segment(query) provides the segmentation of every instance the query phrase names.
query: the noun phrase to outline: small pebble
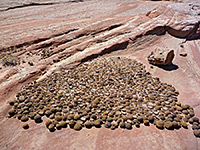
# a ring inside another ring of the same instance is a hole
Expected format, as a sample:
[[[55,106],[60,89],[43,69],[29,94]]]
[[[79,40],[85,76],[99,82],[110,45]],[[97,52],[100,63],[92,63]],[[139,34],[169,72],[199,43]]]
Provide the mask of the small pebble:
[[[166,129],[170,129],[169,130],[173,129],[173,123],[169,121],[166,121],[164,125]]]
[[[111,123],[110,122],[106,122],[104,126],[106,127],[104,128],[110,128],[111,127]]]
[[[48,127],[48,128],[50,132],[54,132],[55,130],[54,124],[50,124]]]
[[[163,129],[164,125],[164,122],[160,120],[158,120],[154,123],[156,123],[156,127],[160,129]]]
[[[29,126],[26,122],[24,125],[23,123],[23,128],[26,129],[30,128],[29,127]]]
[[[125,123],[123,122],[120,123],[120,128],[125,128]]]
[[[193,132],[196,137],[200,137],[200,129],[198,130],[193,130]]]
[[[186,122],[181,122],[182,127],[186,129],[188,128],[188,126]]]
[[[145,126],[149,126],[149,121],[148,120],[144,120],[144,124]]]
[[[92,126],[90,121],[86,121],[84,124],[85,127],[87,128],[91,128]]]
[[[29,120],[30,119],[26,116],[22,116],[21,119],[22,122],[25,122]]]
[[[182,52],[181,51],[180,56],[185,57],[187,56],[187,53],[186,52]]]
[[[62,128],[66,128],[67,127],[67,123],[65,121],[61,121],[59,124]]]
[[[45,124],[48,129],[48,126],[53,122],[51,120],[47,120],[45,123]]]
[[[82,127],[80,124],[75,124],[74,129],[75,130],[79,131],[80,129],[81,131]]]
[[[98,128],[101,127],[101,124],[99,120],[95,120],[94,122],[94,126]]]
[[[195,122],[199,123],[199,118],[195,117],[191,118],[193,119],[193,122]]]
[[[125,128],[130,130],[131,128],[132,130],[132,125],[130,123],[126,123],[125,126]]]

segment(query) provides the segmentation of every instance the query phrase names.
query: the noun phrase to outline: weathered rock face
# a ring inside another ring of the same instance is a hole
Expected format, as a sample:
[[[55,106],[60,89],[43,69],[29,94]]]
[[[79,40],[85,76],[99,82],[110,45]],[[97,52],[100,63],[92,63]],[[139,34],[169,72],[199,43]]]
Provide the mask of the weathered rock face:
[[[157,65],[168,65],[172,64],[172,61],[174,57],[174,50],[169,50],[162,48],[156,48],[155,50],[151,52],[152,53],[148,56],[148,60],[150,64]]]
[[[152,76],[157,76],[164,82],[171,84],[179,91],[180,95],[177,100],[184,104],[188,104],[193,107],[197,116],[200,117],[199,99],[200,83],[200,42],[199,38],[200,34],[200,18],[199,14],[200,10],[199,4],[187,3],[175,3],[167,1],[151,2],[153,1],[111,0],[73,1],[61,0],[57,1],[49,0],[36,1],[38,0],[24,1],[9,0],[0,2],[1,7],[0,20],[0,58],[9,58],[8,56],[12,56],[18,60],[17,66],[12,66],[0,65],[0,127],[1,142],[0,149],[67,149],[108,149],[132,149],[134,144],[135,149],[160,149],[195,150],[199,149],[198,145],[200,141],[193,134],[192,130],[188,130],[184,129],[171,131],[157,129],[152,126],[148,127],[134,128],[129,131],[123,131],[119,129],[112,131],[102,128],[83,129],[82,131],[76,132],[70,129],[65,129],[52,133],[46,130],[44,126],[44,122],[40,125],[36,125],[30,120],[28,121],[29,129],[24,131],[22,127],[24,125],[16,119],[10,119],[6,118],[9,108],[8,101],[14,99],[17,92],[27,83],[34,80],[40,81],[61,68],[75,67],[79,63],[98,57],[117,56],[124,56],[132,59],[136,59],[146,65],[148,71],[152,73]],[[167,47],[174,50],[175,58],[172,62],[177,65],[179,69],[168,71],[155,67],[151,69],[146,59],[154,47]],[[183,51],[187,53],[187,57],[180,57],[179,54]],[[12,64],[10,58],[7,63]]]

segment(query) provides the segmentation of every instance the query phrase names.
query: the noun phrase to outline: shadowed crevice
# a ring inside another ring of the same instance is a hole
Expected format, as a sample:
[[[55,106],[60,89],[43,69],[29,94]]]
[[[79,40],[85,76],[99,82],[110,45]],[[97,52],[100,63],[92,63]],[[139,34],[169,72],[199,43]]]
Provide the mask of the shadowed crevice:
[[[32,3],[19,5],[11,7],[5,8],[7,9],[0,10],[1,11],[6,11],[14,9],[27,7],[34,6],[48,5],[60,4],[57,2],[53,2],[55,3],[50,2],[52,3]]]
[[[40,6],[44,5],[42,6],[49,5],[61,4],[66,3],[72,3],[77,2],[75,3],[82,2],[84,1],[82,0],[69,0],[71,1],[63,2],[54,2],[40,3],[35,2],[26,4],[19,5],[6,8],[7,9],[1,9],[0,11],[6,11],[19,8],[22,8],[34,6]]]

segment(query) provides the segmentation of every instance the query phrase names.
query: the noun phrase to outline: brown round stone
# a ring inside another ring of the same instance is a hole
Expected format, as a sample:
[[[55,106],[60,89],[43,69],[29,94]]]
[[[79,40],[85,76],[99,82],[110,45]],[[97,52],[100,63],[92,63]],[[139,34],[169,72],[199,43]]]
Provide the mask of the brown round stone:
[[[94,123],[95,127],[97,127],[97,128],[101,126],[101,122],[99,120],[95,120]]]
[[[125,123],[125,128],[128,129],[132,129],[132,125],[129,123]]]
[[[72,120],[70,120],[69,123],[70,128],[74,128],[75,122]]]
[[[82,126],[79,124],[75,124],[74,129],[74,130],[78,131],[82,129]]]
[[[90,121],[86,121],[84,124],[85,127],[87,128],[91,128],[92,126]]]
[[[22,122],[25,122],[29,120],[30,119],[26,116],[22,116],[21,119]]]
[[[74,115],[74,120],[76,120],[80,119],[81,116],[79,115]]]
[[[200,137],[200,129],[198,130],[193,130],[193,132],[196,137]]]
[[[8,111],[8,114],[11,116],[15,115],[15,111],[12,109]]]
[[[166,121],[164,125],[166,129],[170,129],[168,130],[173,129],[173,123],[169,121]]]
[[[54,132],[55,131],[55,127],[54,124],[50,124],[48,127],[48,128],[50,132]]]
[[[67,127],[67,123],[65,121],[61,121],[59,124],[62,128],[66,128]]]
[[[144,124],[145,126],[149,126],[149,121],[148,120],[144,120]]]
[[[45,124],[48,129],[48,126],[53,122],[51,120],[47,120],[45,123]]]
[[[26,129],[30,128],[29,127],[29,126],[26,122],[24,125],[23,123],[23,128]]]
[[[160,129],[163,129],[164,125],[164,122],[160,120],[158,120],[154,123],[156,123],[156,127]]]
[[[111,123],[110,122],[106,122],[104,126],[106,127],[104,128],[110,128],[111,127]]]
[[[62,120],[62,116],[58,115],[56,117],[55,115],[55,120],[60,121]]]
[[[181,122],[182,127],[187,129],[188,127],[187,123],[185,122]]]

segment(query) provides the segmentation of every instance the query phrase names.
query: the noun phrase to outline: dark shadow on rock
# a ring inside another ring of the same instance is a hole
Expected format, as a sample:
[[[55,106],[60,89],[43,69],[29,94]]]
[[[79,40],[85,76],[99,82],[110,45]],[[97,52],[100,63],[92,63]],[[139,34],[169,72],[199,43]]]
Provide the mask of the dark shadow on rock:
[[[172,130],[173,132],[174,128],[175,127],[169,127],[171,128],[167,128],[167,130]]]
[[[97,128],[101,128],[101,125],[97,125],[99,126],[94,126]]]
[[[171,71],[176,70],[179,68],[177,65],[173,64],[169,65],[155,65],[158,67],[163,69],[167,71]]]
[[[42,119],[39,119],[35,120],[35,123],[42,123],[44,121]]]

